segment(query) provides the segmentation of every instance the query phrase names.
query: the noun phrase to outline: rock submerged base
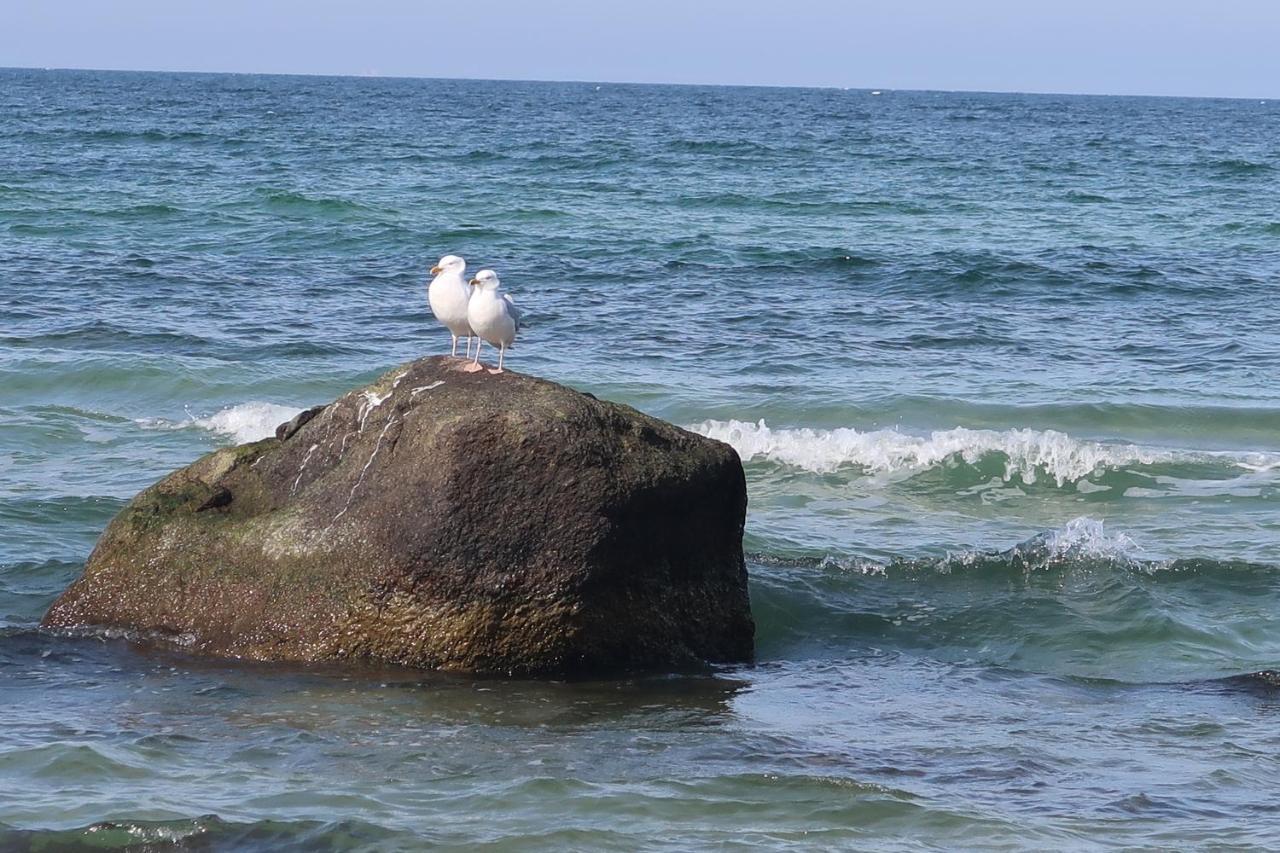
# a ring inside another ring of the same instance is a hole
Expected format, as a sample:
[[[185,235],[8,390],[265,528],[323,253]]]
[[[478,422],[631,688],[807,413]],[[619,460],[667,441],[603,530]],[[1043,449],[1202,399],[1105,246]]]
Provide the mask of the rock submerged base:
[[[554,383],[518,374],[465,373],[460,359],[433,357],[409,363],[324,407],[308,410],[279,428],[275,438],[215,451],[142,492],[109,524],[79,577],[43,618],[46,627],[101,626],[174,636],[199,653],[259,660],[370,662],[466,672],[523,675],[609,674],[751,660],[754,634],[742,548],[746,495],[742,465],[731,447]]]

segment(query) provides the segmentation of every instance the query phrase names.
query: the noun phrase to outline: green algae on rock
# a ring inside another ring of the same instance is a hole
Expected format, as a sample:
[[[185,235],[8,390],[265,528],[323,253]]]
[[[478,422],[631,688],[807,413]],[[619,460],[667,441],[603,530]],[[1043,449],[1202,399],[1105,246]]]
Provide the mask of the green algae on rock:
[[[277,437],[213,452],[140,493],[108,526],[81,576],[56,601],[42,622],[47,627],[102,626],[180,637],[197,652],[261,660],[364,661],[460,671],[529,674],[604,673],[750,660],[754,634],[742,548],[746,495],[742,465],[732,448],[621,406],[531,376],[464,373],[461,360],[433,356],[402,366],[327,406],[309,410],[278,429]]]

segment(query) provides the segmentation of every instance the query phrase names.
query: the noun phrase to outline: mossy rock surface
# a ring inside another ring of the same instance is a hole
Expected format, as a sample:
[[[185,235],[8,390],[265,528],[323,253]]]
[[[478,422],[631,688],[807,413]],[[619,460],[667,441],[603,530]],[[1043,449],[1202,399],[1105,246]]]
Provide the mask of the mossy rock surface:
[[[196,652],[261,660],[364,661],[460,671],[534,675],[601,674],[750,660],[754,635],[742,549],[746,496],[742,465],[732,448],[623,407],[523,374],[466,374],[456,358],[427,358],[399,367],[367,386],[281,426],[275,438],[213,452],[140,493],[108,526],[78,580],[55,602],[43,621],[47,627],[105,626],[179,638]]]

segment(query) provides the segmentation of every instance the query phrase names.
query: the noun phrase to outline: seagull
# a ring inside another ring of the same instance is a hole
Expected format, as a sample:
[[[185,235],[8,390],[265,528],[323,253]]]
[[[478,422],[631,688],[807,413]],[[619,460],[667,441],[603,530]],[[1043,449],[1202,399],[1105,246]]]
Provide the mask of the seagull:
[[[466,336],[467,355],[470,356],[470,345],[473,332],[468,322],[468,307],[471,291],[463,276],[466,264],[463,258],[453,255],[446,255],[430,270],[434,277],[428,288],[428,299],[431,310],[437,319],[448,328],[452,336],[452,356],[456,357],[456,347],[459,336]]]
[[[503,361],[506,348],[512,345],[521,325],[521,315],[510,295],[499,293],[500,280],[494,270],[486,269],[478,272],[470,282],[475,288],[467,307],[467,320],[477,336],[500,349],[498,368],[488,371],[492,374],[503,373]],[[479,362],[479,347],[474,360],[465,369],[469,372],[476,372],[483,369]]]

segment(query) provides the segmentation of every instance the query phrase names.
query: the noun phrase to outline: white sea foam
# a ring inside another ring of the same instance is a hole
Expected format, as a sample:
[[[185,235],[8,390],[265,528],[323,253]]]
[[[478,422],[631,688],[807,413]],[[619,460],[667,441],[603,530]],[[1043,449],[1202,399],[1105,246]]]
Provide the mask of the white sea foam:
[[[1003,551],[976,550],[948,552],[944,558],[909,561],[904,565],[946,573],[1000,560],[1018,565],[1025,570],[1043,569],[1076,561],[1104,562],[1153,571],[1166,567],[1167,563],[1149,559],[1144,549],[1129,535],[1121,531],[1109,531],[1102,520],[1081,515],[1067,522],[1061,527],[1046,531]],[[886,575],[891,565],[860,557],[827,555],[819,563],[820,568],[864,575]]]
[[[173,421],[154,418],[142,419],[137,422],[143,427],[159,429],[179,429],[191,427],[202,428],[233,439],[238,443],[251,442],[271,436],[279,424],[286,422],[300,412],[300,408],[265,402],[254,401],[231,406],[207,417],[192,417],[184,421]]]
[[[861,431],[847,427],[827,430],[805,428],[773,429],[764,422],[723,421],[711,420],[689,427],[693,431],[731,444],[744,460],[763,459],[818,473],[831,473],[845,466],[862,468],[869,473],[911,473],[958,461],[974,464],[991,455],[1000,453],[1005,463],[1004,480],[1017,478],[1028,484],[1045,475],[1060,486],[1079,481],[1100,470],[1176,462],[1212,462],[1243,467],[1279,464],[1280,458],[1264,454],[1213,454],[1082,440],[1054,430],[1013,429],[1005,430],[976,430],[959,427],[919,436],[892,430]]]
[[[1136,560],[1142,550],[1130,536],[1122,532],[1108,532],[1102,520],[1082,516],[1067,522],[1063,527],[1052,530],[1043,535],[1041,539],[1049,558],[1055,561],[1074,558],[1108,559],[1126,561]]]
[[[1103,520],[1081,515],[1069,521],[1061,527],[1049,530],[1019,544],[1002,554],[1023,564],[1024,568],[1043,568],[1071,561],[1101,561],[1137,566],[1142,563],[1143,549],[1132,537],[1121,531],[1108,531]],[[992,553],[967,551],[958,553],[949,553],[944,565],[967,565],[991,559]]]
[[[238,443],[256,441],[273,435],[277,426],[291,419],[300,412],[299,408],[264,402],[247,402],[224,409],[208,417],[195,419],[194,425],[231,437]]]

